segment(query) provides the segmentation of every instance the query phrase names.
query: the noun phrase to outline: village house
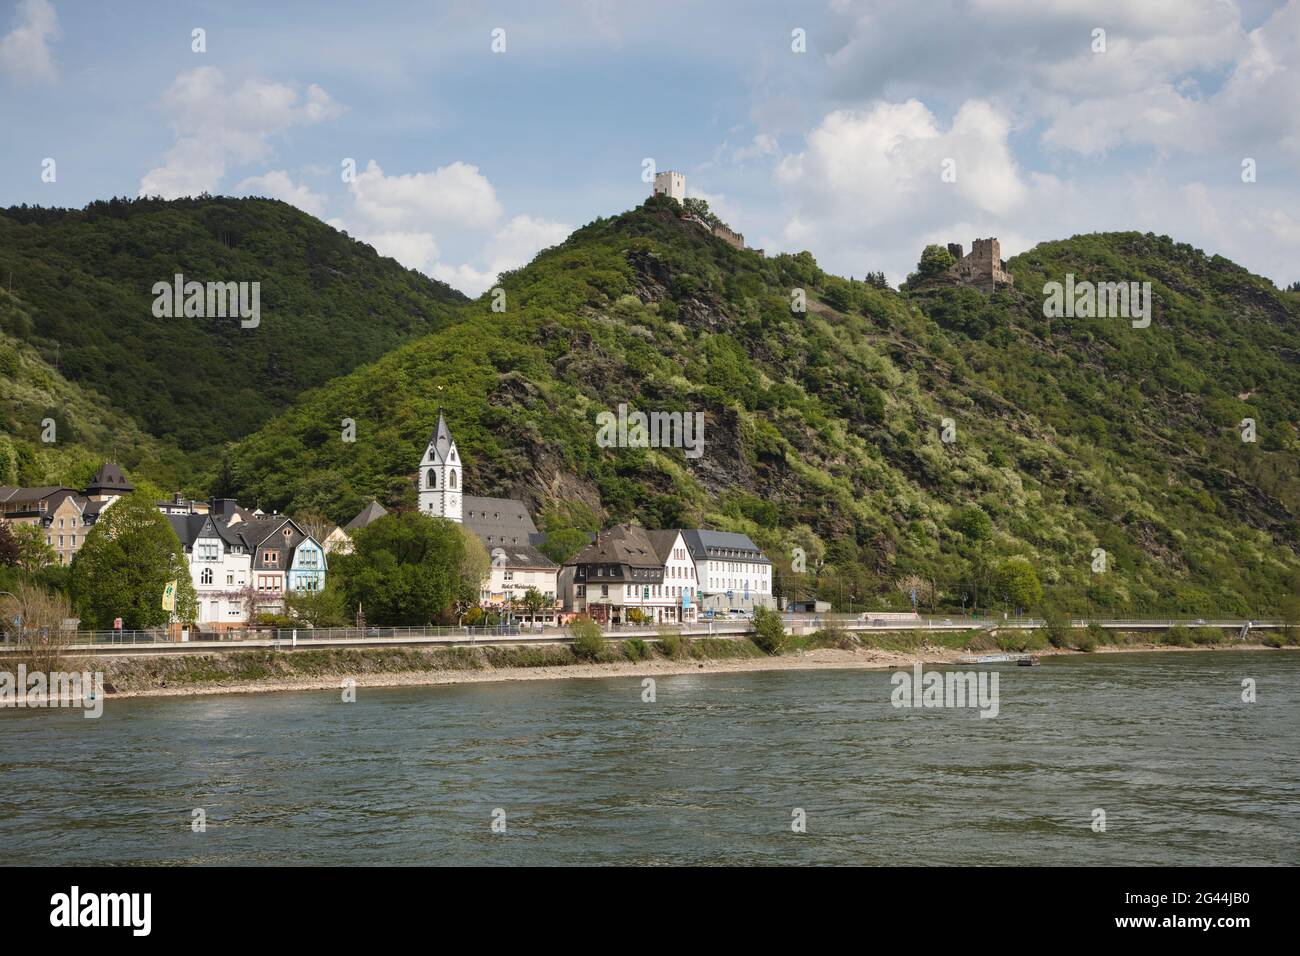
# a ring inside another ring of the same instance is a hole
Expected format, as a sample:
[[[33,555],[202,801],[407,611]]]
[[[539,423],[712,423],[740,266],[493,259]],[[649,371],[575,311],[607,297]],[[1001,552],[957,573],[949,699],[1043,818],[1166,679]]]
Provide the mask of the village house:
[[[599,623],[620,624],[629,622],[629,612],[634,610],[653,619],[663,611],[667,599],[663,591],[665,565],[645,530],[633,525],[620,525],[597,534],[596,540],[567,562],[559,574],[565,607],[574,612],[586,614]]]
[[[773,607],[772,584],[772,563],[748,536],[741,533],[704,530],[684,530],[681,534],[693,560],[699,583],[699,605],[703,613],[725,613],[734,609],[750,615],[756,606]]]
[[[83,492],[64,486],[16,487],[0,487],[0,519],[12,525],[27,524],[39,525],[45,533],[46,542],[54,551],[60,564],[68,565],[84,542],[89,530],[102,512],[121,497],[136,490],[116,463],[107,462],[102,465]]]
[[[680,529],[650,530],[623,524],[598,535],[597,540],[565,564],[560,577],[566,607],[603,622],[628,623],[628,613],[635,609],[644,620],[655,623],[692,623],[703,617],[735,611],[751,614],[756,606],[773,607],[771,562],[746,534]]]
[[[199,602],[199,626],[212,630],[246,626],[261,614],[284,614],[286,594],[323,590],[328,569],[326,549],[287,516],[266,514],[241,508],[231,499],[214,499],[188,512],[180,512],[178,502],[163,503],[174,510],[166,515],[186,554]]]

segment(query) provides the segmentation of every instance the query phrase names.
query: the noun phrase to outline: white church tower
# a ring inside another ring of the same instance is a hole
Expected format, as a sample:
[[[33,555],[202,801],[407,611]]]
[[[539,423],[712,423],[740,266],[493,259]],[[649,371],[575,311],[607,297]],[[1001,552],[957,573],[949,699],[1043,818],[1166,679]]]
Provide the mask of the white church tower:
[[[451,436],[442,412],[440,409],[437,425],[431,438],[420,466],[419,483],[419,509],[421,513],[446,518],[458,523],[462,523],[462,469],[455,442]]]

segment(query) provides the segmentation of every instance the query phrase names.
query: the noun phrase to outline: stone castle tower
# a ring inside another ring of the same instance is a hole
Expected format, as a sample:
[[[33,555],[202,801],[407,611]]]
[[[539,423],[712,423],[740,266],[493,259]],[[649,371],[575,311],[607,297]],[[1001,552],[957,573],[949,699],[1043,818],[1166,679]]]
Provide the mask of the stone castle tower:
[[[685,178],[683,173],[672,171],[664,171],[656,174],[653,185],[653,195],[665,195],[677,200],[680,204],[686,200]]]
[[[438,421],[420,465],[419,478],[419,509],[421,513],[462,523],[462,468],[455,442],[451,435],[443,414],[439,409]]]
[[[991,294],[998,286],[1009,286],[1014,284],[1014,278],[1006,269],[1006,262],[1000,258],[1000,245],[998,238],[974,239],[971,254],[963,256],[963,246],[959,243],[947,243],[947,250],[957,261],[945,274],[958,284],[973,286]]]

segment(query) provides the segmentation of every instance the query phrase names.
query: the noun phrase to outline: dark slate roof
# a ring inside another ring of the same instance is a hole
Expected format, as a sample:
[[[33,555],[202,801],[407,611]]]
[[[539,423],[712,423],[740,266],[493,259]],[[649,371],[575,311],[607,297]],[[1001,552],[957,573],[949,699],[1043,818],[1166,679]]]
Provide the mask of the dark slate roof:
[[[169,514],[165,516],[180,542],[187,549],[192,548],[198,537],[201,529],[208,519],[205,515],[183,514]]]
[[[439,410],[438,422],[430,438],[428,445],[433,457],[434,462],[440,464],[446,462],[451,448],[454,443],[442,412]]]
[[[57,510],[65,500],[70,499],[80,512],[84,513],[85,507],[89,502],[86,497],[71,489],[62,489],[49,496],[45,513],[45,522],[53,520],[53,512]]]
[[[511,499],[468,496],[462,496],[462,515],[464,525],[480,537],[489,548],[496,545],[524,545],[540,543],[541,537],[525,505],[521,502]]]
[[[500,544],[490,545],[484,542],[490,557],[496,560],[498,551],[504,555],[504,566],[513,569],[520,568],[550,570],[554,570],[559,567],[537,548],[529,544]]]
[[[343,531],[350,531],[368,526],[389,513],[373,498],[353,519],[343,526]]]
[[[135,487],[131,484],[120,467],[116,463],[105,462],[101,467],[85,490],[87,495],[104,493],[127,494],[134,491]]]
[[[620,525],[600,533],[595,541],[568,561],[568,565],[585,564],[616,564],[636,567],[663,566],[645,530],[637,526]]]
[[[671,556],[672,547],[680,532],[676,529],[666,529],[664,530],[650,530],[646,532],[660,563],[666,563]]]
[[[288,571],[291,564],[292,553],[306,537],[288,517],[281,515],[257,517],[251,520],[238,522],[233,527],[246,543],[253,554],[252,567],[257,570],[271,570]],[[264,562],[263,556],[266,551],[277,551],[281,554],[277,564],[271,565]],[[282,532],[287,525],[292,532],[286,537]]]
[[[707,560],[739,560],[763,564],[771,564],[769,560],[747,534],[696,529],[681,532],[688,548],[696,561]]]
[[[34,502],[42,500],[59,491],[76,491],[65,486],[36,486],[32,487],[16,486],[5,486],[0,488],[0,502]]]

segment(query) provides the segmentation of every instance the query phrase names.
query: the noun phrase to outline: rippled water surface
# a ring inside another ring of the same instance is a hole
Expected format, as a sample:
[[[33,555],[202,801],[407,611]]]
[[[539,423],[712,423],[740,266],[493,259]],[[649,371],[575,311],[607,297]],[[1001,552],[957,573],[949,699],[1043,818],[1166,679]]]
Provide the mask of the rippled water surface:
[[[891,707],[889,673],[856,671],[782,672],[659,677],[656,703],[643,703],[639,677],[360,690],[355,704],[327,692],[109,701],[101,720],[86,720],[76,711],[0,712],[0,833],[7,863],[439,864],[712,863],[1003,864],[1295,864],[1300,862],[1300,654],[1262,651],[1050,658],[1039,668],[1000,668],[1000,716],[981,720],[975,710],[904,710]],[[1257,681],[1257,703],[1242,703],[1242,678]],[[807,813],[807,833],[790,831],[795,807]],[[193,809],[206,810],[207,832],[191,832]],[[1091,829],[1096,808],[1106,810],[1106,833]],[[505,833],[490,828],[496,809],[505,811]]]

